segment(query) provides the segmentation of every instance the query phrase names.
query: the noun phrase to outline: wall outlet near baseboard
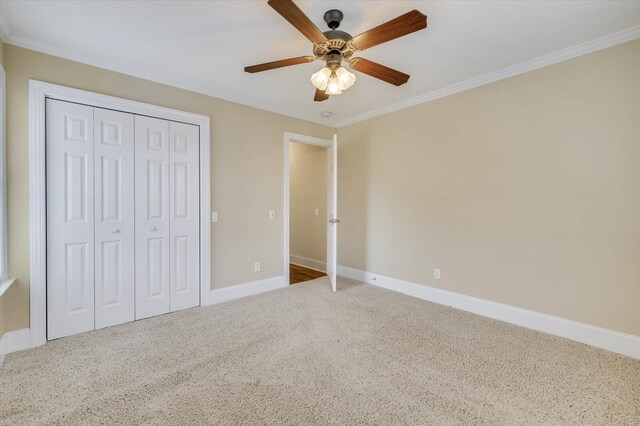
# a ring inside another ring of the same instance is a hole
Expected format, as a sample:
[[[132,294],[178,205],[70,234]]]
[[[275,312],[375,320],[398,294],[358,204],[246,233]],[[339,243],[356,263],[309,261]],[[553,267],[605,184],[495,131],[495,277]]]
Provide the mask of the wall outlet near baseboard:
[[[261,270],[261,263],[259,262],[255,262],[254,267],[254,272],[260,272]]]
[[[433,274],[433,275],[435,279],[440,279],[441,277],[441,270],[439,268],[435,268]]]

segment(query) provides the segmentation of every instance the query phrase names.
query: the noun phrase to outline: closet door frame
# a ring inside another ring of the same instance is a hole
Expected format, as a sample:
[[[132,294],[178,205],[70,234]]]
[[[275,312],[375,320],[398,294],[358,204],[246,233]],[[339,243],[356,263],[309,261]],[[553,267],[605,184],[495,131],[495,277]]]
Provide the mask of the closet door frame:
[[[30,318],[29,343],[31,348],[47,343],[47,308],[46,285],[47,269],[46,242],[46,148],[45,105],[48,98],[141,115],[199,126],[199,181],[200,187],[199,202],[200,246],[200,306],[210,305],[211,260],[210,189],[210,117],[162,107],[53,84],[31,79],[29,83],[30,174]]]

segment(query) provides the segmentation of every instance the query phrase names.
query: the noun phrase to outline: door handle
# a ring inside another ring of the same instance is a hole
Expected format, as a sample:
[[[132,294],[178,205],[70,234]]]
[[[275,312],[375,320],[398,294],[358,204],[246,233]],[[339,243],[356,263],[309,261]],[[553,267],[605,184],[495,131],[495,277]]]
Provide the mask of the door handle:
[[[121,230],[117,228],[113,228],[112,231],[112,233],[119,233],[120,231]]]
[[[340,219],[334,218],[333,218],[329,220],[329,223],[335,224],[340,222]]]
[[[157,228],[152,226],[152,227],[149,228],[150,231],[156,231]]]

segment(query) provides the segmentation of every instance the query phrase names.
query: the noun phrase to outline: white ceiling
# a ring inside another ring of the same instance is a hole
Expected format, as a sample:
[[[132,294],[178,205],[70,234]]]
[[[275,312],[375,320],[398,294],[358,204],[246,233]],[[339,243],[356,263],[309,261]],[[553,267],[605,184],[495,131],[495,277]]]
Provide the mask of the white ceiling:
[[[1,5],[0,25],[6,42],[226,99],[331,125],[339,125],[484,83],[582,53],[640,37],[640,1],[347,1],[341,0],[297,1],[298,5],[322,31],[328,30],[322,16],[327,9],[339,8],[345,16],[340,29],[355,35],[415,8],[429,16],[427,29],[357,54],[410,74],[412,78],[404,86],[396,87],[357,72],[357,83],[346,92],[321,103],[312,101],[314,90],[308,77],[322,66],[317,62],[255,74],[243,73],[243,66],[280,59],[312,54],[312,44],[263,1],[236,1],[119,2],[103,1],[68,2],[64,1],[4,1]],[[583,43],[587,44],[559,55],[550,55]],[[330,111],[334,114],[328,119],[320,116],[321,111]]]

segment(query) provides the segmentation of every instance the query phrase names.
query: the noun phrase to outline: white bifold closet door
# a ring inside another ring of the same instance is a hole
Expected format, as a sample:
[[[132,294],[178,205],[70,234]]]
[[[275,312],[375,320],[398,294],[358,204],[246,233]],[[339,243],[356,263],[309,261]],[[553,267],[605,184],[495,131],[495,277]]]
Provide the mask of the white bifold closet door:
[[[134,271],[134,192],[131,187],[134,177],[134,116],[131,114],[98,108],[94,108],[94,163],[95,175],[94,179],[95,227],[95,329],[133,321],[135,316],[134,297],[135,280]]]
[[[135,128],[136,171],[135,176],[136,200],[136,320],[199,305],[199,224],[198,207],[199,181],[198,176],[199,128],[195,126],[136,115]]]
[[[131,321],[134,317],[134,194],[130,187],[134,173],[133,115],[48,99],[47,104],[47,257],[48,337],[52,339]]]
[[[48,340],[196,306],[200,303],[199,204],[199,128],[195,126],[67,102],[46,99],[47,222],[47,308]]]
[[[200,302],[200,269],[199,190],[199,126],[175,122],[169,122],[170,145],[170,211],[170,285],[171,299],[170,310],[174,311],[198,306]]]
[[[170,235],[169,204],[169,121],[141,116],[135,116],[135,151],[136,171],[135,175],[136,207],[136,250],[136,320],[170,312],[169,274],[169,261],[170,257],[169,244]]]
[[[46,124],[47,142],[46,146],[47,190],[47,312],[48,338],[53,339],[94,329],[94,213],[93,190],[94,181],[93,158],[94,154],[93,107],[46,99]]]

